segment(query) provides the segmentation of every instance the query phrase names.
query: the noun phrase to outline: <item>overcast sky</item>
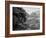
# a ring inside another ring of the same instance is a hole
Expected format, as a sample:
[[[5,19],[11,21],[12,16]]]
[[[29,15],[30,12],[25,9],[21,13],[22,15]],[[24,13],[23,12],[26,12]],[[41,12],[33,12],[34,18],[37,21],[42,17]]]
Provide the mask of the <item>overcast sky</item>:
[[[35,12],[39,13],[40,12],[37,12],[41,10],[38,8],[33,8],[27,7],[23,7],[23,8],[29,15],[33,12]]]

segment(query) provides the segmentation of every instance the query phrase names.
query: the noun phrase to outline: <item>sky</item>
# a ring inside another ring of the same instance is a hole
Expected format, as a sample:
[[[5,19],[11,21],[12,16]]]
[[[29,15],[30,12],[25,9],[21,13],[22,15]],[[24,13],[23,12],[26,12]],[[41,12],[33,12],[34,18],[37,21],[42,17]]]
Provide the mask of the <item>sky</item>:
[[[40,13],[37,11],[40,11],[40,8],[33,8],[27,7],[23,7],[23,8],[29,15],[33,12],[35,12]]]

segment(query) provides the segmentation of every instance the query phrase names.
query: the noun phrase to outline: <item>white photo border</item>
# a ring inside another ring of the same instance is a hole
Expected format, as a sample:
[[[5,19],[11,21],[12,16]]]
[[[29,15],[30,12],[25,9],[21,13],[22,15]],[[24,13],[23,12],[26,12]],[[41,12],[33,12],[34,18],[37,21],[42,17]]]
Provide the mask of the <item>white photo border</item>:
[[[10,4],[10,34],[18,34],[29,33],[37,33],[42,32],[42,17],[43,19],[42,15],[43,16],[42,8],[43,10],[42,6],[32,5],[22,5],[14,4]],[[40,30],[31,30],[19,31],[13,31],[12,28],[12,10],[13,12],[12,7],[31,7],[36,8],[40,8]]]

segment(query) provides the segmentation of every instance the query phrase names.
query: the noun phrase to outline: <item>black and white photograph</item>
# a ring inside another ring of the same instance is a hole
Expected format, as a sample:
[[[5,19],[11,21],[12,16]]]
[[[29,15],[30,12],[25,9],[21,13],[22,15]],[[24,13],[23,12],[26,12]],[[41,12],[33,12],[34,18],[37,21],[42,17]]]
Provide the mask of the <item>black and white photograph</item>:
[[[39,30],[40,28],[40,8],[36,8],[26,7],[13,7],[12,11],[13,9],[13,31],[16,30]]]

